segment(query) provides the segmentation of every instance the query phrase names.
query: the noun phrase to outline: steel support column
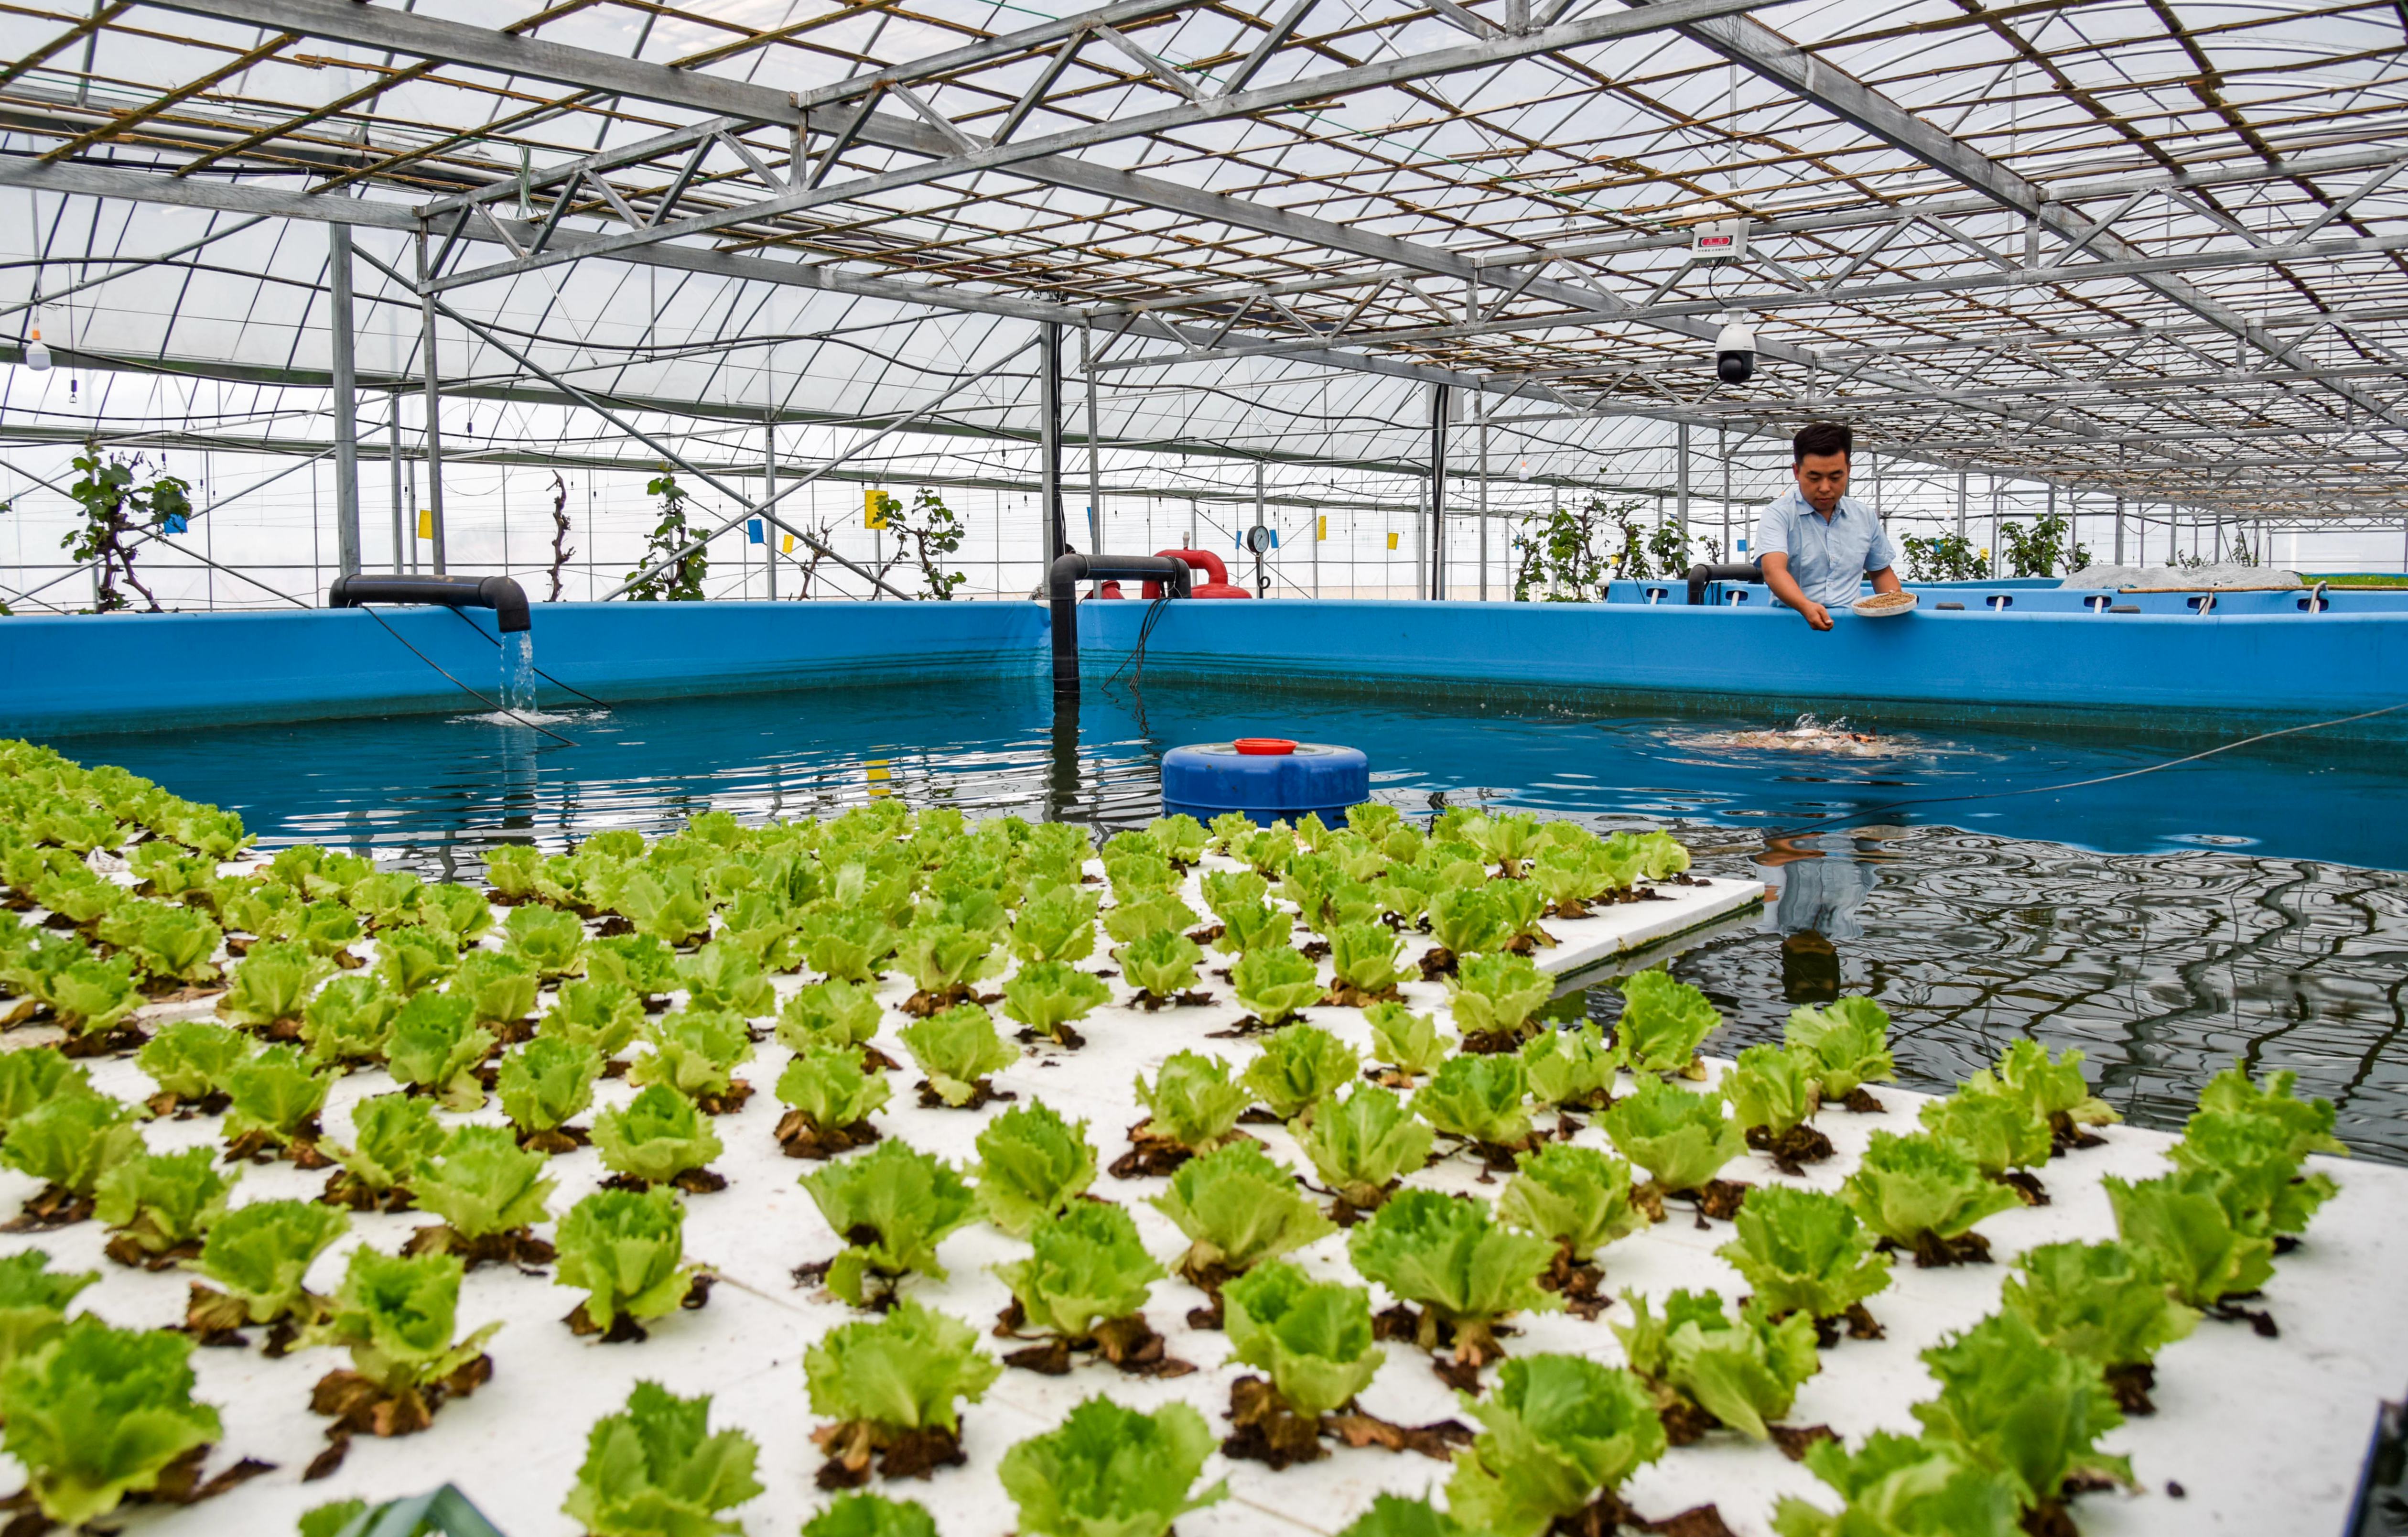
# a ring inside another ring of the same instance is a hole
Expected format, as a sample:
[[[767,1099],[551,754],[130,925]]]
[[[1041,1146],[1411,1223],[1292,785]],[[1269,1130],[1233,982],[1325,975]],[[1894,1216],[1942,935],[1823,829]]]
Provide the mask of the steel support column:
[[[1061,325],[1048,321],[1039,324],[1040,427],[1039,507],[1043,546],[1039,572],[1050,570],[1053,560],[1068,550],[1062,496],[1062,474]]]
[[[1427,598],[1441,601],[1446,596],[1445,555],[1445,484],[1447,473],[1448,421],[1452,404],[1452,387],[1442,384],[1431,385],[1431,408],[1429,555]]]
[[[416,241],[417,269],[421,287],[422,352],[425,412],[424,449],[427,480],[426,505],[431,524],[432,564],[435,574],[447,574],[447,548],[441,454],[439,372],[437,347],[435,294],[423,287],[428,277],[428,232],[422,223]]]
[[[342,574],[352,577],[361,573],[362,558],[357,451],[358,405],[354,360],[355,323],[353,307],[351,232],[347,224],[329,224],[329,314],[335,450],[335,494],[339,561]]]

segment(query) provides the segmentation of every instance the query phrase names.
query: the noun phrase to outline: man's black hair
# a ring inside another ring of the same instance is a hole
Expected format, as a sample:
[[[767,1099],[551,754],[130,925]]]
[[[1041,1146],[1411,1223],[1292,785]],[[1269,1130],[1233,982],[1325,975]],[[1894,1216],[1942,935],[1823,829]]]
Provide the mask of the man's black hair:
[[[1852,458],[1853,431],[1846,424],[1822,422],[1813,424],[1799,431],[1793,438],[1793,468],[1810,455],[1827,455],[1834,453]]]

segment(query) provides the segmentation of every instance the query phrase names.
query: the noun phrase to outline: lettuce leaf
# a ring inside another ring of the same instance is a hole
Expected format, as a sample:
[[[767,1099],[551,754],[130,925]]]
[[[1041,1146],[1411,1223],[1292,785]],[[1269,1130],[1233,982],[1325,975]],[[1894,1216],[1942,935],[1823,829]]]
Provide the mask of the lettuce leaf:
[[[1648,1390],[1631,1372],[1572,1355],[1540,1355],[1503,1362],[1494,1389],[1484,1399],[1461,1395],[1463,1405],[1484,1427],[1471,1447],[1458,1453],[1447,1493],[1450,1510],[1459,1521],[1499,1537],[1540,1537],[1557,1517],[1573,1515],[1665,1452],[1668,1441]]]
[[[1314,1283],[1292,1263],[1270,1259],[1227,1284],[1224,1290],[1225,1322],[1233,1358],[1267,1372],[1279,1397],[1297,1414],[1313,1418],[1342,1407],[1368,1386],[1385,1358],[1374,1340],[1369,1295],[1363,1288],[1332,1282]]]
[[[1454,1330],[1456,1359],[1474,1364],[1498,1351],[1493,1329],[1496,1321],[1512,1313],[1555,1311],[1562,1300],[1537,1284],[1554,1261],[1555,1244],[1548,1239],[1498,1225],[1485,1200],[1409,1187],[1398,1192],[1349,1234],[1348,1252],[1356,1271],[1400,1300],[1424,1307],[1419,1343],[1425,1350],[1438,1348],[1440,1325]]]
[[[1042,1099],[1011,1108],[987,1124],[975,1141],[981,1156],[978,1189],[981,1205],[990,1223],[1015,1236],[1024,1236],[1041,1219],[1059,1216],[1076,1204],[1096,1177],[1096,1152],[1088,1140],[1086,1121],[1068,1122]]]
[[[65,1325],[53,1339],[0,1371],[0,1417],[6,1417],[5,1446],[25,1469],[28,1487],[45,1518],[72,1529],[114,1512],[127,1495],[155,1489],[162,1474],[186,1452],[219,1440],[223,1430],[215,1409],[193,1400],[192,1338],[162,1330],[119,1330],[88,1314]]]
[[[804,1352],[804,1372],[812,1412],[844,1424],[868,1424],[895,1430],[935,1429],[959,1430],[958,1401],[975,1405],[1001,1373],[1002,1364],[978,1346],[976,1330],[951,1315],[904,1299],[878,1319],[840,1324]]]
[[[1729,1162],[1745,1152],[1744,1133],[1737,1120],[1725,1115],[1725,1100],[1720,1094],[1694,1092],[1651,1077],[1641,1077],[1635,1091],[1615,1103],[1600,1119],[1609,1140],[1631,1162],[1647,1170],[1659,1191],[1667,1194],[1701,1189]]]
[[[1132,1217],[1125,1208],[1096,1201],[1075,1201],[1061,1215],[1038,1218],[1030,1231],[1031,1255],[1026,1259],[994,1266],[994,1270],[1020,1304],[1026,1328],[1077,1343],[1090,1341],[1097,1325],[1140,1314],[1152,1286],[1168,1273],[1144,1249]]]
[[[1243,1271],[1261,1261],[1298,1248],[1338,1230],[1296,1187],[1292,1174],[1250,1140],[1229,1142],[1185,1163],[1172,1174],[1168,1191],[1150,1199],[1191,1242],[1176,1266],[1181,1273],[1197,1284]]]
[[[1007,1450],[996,1472],[1005,1491],[1015,1502],[1022,1537],[1164,1537],[1180,1515],[1218,1502],[1226,1497],[1226,1482],[1196,1493],[1193,1486],[1217,1442],[1200,1414],[1183,1403],[1172,1402],[1146,1415],[1096,1396],[1076,1406],[1055,1429],[1023,1441]]]
[[[743,1523],[721,1515],[765,1492],[754,1472],[759,1448],[750,1436],[738,1429],[709,1430],[710,1394],[682,1400],[653,1382],[638,1382],[622,1412],[602,1417],[589,1431],[586,1456],[562,1509],[593,1537],[739,1537]]]
[[[557,1284],[585,1290],[584,1317],[596,1329],[608,1332],[623,1315],[642,1322],[666,1315],[683,1305],[700,1266],[684,1262],[682,1247],[682,1206],[672,1191],[656,1187],[640,1192],[606,1189],[583,1197],[563,1216],[556,1228]]]
[[[1777,1184],[1755,1189],[1733,1220],[1737,1237],[1714,1251],[1746,1279],[1759,1305],[1773,1318],[1799,1313],[1817,1320],[1832,1320],[1889,1286],[1890,1257],[1876,1251],[1870,1237],[1846,1202],[1834,1196]]]
[[[1586,1263],[1607,1243],[1646,1228],[1650,1219],[1631,1201],[1631,1169],[1627,1163],[1596,1149],[1565,1142],[1546,1142],[1521,1156],[1516,1172],[1498,1197],[1498,1214],[1507,1223],[1561,1244],[1574,1262]]]

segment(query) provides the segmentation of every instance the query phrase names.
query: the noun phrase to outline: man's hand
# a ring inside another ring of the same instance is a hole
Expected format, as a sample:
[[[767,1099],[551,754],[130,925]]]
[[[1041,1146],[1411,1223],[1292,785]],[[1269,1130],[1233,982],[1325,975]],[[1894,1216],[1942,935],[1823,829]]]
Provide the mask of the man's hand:
[[[1762,557],[1761,566],[1766,584],[1784,605],[1801,613],[1813,630],[1828,632],[1833,626],[1828,609],[1805,597],[1801,588],[1789,571],[1787,554],[1784,552],[1769,552]]]
[[[1832,621],[1828,610],[1823,605],[1806,599],[1797,606],[1813,629],[1819,631],[1829,631],[1832,627]]]

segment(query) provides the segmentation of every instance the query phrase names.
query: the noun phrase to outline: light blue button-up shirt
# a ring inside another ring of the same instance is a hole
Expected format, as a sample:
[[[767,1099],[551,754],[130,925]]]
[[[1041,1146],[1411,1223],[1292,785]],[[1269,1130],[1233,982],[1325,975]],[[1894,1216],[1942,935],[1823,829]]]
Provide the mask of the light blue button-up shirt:
[[[1864,575],[1892,567],[1898,553],[1874,513],[1862,503],[1843,494],[1828,522],[1813,509],[1802,494],[1794,487],[1760,511],[1750,553],[1756,558],[1778,552],[1788,556],[1788,568],[1805,597],[1828,609],[1842,608],[1859,598]]]

